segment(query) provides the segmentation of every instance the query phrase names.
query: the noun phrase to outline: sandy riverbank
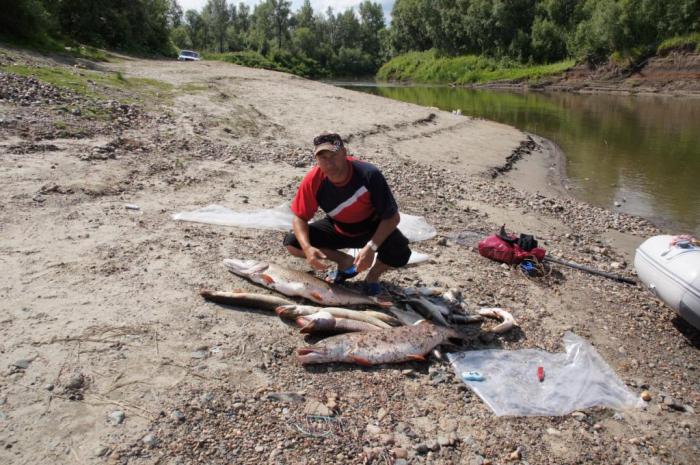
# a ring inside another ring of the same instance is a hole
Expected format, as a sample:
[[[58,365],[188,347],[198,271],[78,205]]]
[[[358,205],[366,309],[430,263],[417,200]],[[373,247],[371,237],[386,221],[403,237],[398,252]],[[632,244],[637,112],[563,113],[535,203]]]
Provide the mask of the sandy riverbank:
[[[634,244],[657,230],[645,221],[593,207],[557,193],[556,157],[543,141],[532,146],[526,134],[507,126],[394,101],[277,73],[213,62],[183,63],[126,59],[106,66],[128,78],[145,77],[171,83],[173,92],[153,98],[107,91],[97,103],[20,77],[1,75],[0,128],[0,192],[6,200],[0,207],[0,298],[3,307],[0,335],[0,463],[168,463],[363,463],[429,463],[462,464],[505,463],[513,453],[527,463],[691,463],[698,453],[697,410],[700,406],[699,335],[643,290],[562,268],[538,281],[480,258],[469,246],[504,223],[516,230],[534,232],[552,254],[631,276],[631,256],[622,243]],[[501,306],[512,310],[522,329],[497,338],[476,338],[470,347],[561,350],[561,335],[568,329],[589,340],[635,394],[647,388],[653,397],[647,409],[621,412],[595,408],[560,418],[497,418],[451,374],[450,368],[435,361],[366,369],[334,366],[305,369],[294,363],[294,350],[304,342],[296,331],[263,312],[238,311],[204,302],[196,293],[201,288],[261,290],[227,273],[220,263],[225,257],[262,258],[306,269],[304,262],[283,255],[280,233],[173,222],[170,214],[215,203],[241,210],[275,206],[292,198],[298,183],[313,161],[308,150],[312,136],[328,128],[344,133],[353,152],[382,168],[404,212],[421,215],[438,228],[438,237],[414,246],[434,257],[429,263],[387,274],[386,284],[459,289],[468,307]],[[321,438],[304,432],[304,410],[312,399],[336,398],[335,430]],[[49,60],[3,51],[0,60],[58,66]],[[523,156],[512,169],[492,179],[491,173],[519,151]],[[270,400],[270,392],[302,392],[306,401]],[[524,176],[537,180],[536,187],[518,184]],[[90,117],[96,107],[101,118]]]

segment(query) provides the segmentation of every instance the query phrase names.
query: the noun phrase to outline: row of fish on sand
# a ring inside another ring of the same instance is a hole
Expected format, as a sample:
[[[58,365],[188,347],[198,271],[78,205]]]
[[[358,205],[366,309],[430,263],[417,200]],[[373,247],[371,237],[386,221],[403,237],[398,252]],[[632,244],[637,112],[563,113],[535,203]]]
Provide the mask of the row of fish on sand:
[[[470,316],[460,304],[458,295],[452,290],[438,296],[440,302],[435,301],[437,291],[432,289],[405,289],[395,303],[358,293],[346,287],[325,282],[307,273],[263,261],[227,259],[223,263],[230,272],[289,297],[301,297],[321,306],[301,305],[288,299],[274,295],[215,291],[204,289],[199,292],[206,300],[239,307],[274,311],[281,319],[295,324],[303,334],[331,335],[315,344],[297,349],[297,358],[303,365],[334,362],[354,363],[366,366],[423,359],[438,346],[469,340],[468,336],[454,328],[453,324],[480,323],[484,317],[500,319],[501,323],[488,331],[498,333],[508,331],[518,324],[506,310],[495,308],[480,309],[479,315]],[[392,315],[376,310],[353,310],[345,306],[372,306],[388,311]]]

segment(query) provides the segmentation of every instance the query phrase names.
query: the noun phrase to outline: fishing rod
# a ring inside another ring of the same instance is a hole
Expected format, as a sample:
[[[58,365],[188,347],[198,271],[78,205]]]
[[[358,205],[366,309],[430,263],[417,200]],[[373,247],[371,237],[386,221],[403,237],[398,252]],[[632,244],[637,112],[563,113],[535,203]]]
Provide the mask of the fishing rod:
[[[592,274],[601,276],[621,282],[628,284],[635,285],[637,284],[637,281],[617,274],[605,272],[564,260],[559,258],[547,255],[544,257],[544,261],[548,261],[579,270]]]

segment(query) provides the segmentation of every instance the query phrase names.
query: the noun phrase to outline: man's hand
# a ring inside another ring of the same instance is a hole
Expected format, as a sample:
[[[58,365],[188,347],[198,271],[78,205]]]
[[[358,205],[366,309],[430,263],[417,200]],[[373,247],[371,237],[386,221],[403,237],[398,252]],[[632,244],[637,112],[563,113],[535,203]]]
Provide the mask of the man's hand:
[[[372,266],[375,256],[375,252],[367,245],[362,248],[354,260],[354,264],[358,273],[359,273],[368,269]]]
[[[328,269],[328,265],[322,261],[327,259],[326,255],[322,253],[320,249],[310,246],[304,250],[307,262],[315,269],[320,270]]]

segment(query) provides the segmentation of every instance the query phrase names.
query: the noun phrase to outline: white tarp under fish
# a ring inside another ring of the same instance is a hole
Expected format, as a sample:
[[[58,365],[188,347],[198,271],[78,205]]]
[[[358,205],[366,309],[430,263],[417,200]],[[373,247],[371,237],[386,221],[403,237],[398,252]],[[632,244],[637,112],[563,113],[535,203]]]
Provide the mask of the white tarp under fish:
[[[293,215],[288,204],[283,204],[275,208],[269,209],[263,209],[247,212],[237,212],[219,205],[210,205],[203,208],[188,212],[181,212],[173,215],[173,219],[178,220],[237,227],[256,229],[269,229],[287,231],[292,228]],[[401,231],[411,242],[415,242],[429,239],[435,236],[437,232],[434,227],[427,223],[424,217],[400,213],[401,219],[398,227]]]
[[[639,399],[625,385],[590,344],[569,331],[564,335],[565,353],[551,353],[537,349],[511,350],[486,350],[470,351],[447,354],[456,373],[493,411],[498,416],[552,416],[565,415],[573,411],[598,406],[620,409],[639,405]],[[461,373],[478,372],[484,377],[482,381],[464,379]],[[540,382],[538,375],[538,367],[543,367],[544,380]]]
[[[211,205],[192,211],[174,214],[172,219],[176,220],[253,229],[266,229],[287,231],[292,228],[293,215],[287,203],[271,209],[263,209],[246,212],[237,212],[220,205]],[[426,221],[424,217],[400,213],[401,219],[398,227],[407,239],[412,242],[427,240],[437,235],[435,228]],[[409,260],[409,264],[421,263],[429,259],[428,255],[414,251]]]

